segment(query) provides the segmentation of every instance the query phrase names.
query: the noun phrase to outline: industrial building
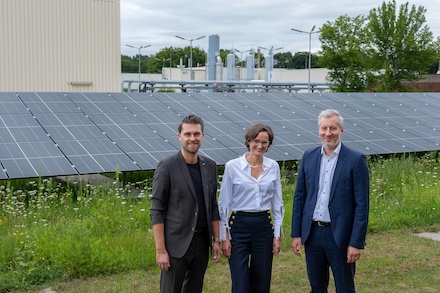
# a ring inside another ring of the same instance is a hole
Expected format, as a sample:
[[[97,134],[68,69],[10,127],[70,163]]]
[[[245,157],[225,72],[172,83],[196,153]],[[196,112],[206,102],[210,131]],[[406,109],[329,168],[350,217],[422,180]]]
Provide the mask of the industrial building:
[[[36,1],[22,0],[0,0],[0,92],[41,91],[78,92],[92,92],[119,91],[121,77],[120,24],[120,0],[40,0]]]

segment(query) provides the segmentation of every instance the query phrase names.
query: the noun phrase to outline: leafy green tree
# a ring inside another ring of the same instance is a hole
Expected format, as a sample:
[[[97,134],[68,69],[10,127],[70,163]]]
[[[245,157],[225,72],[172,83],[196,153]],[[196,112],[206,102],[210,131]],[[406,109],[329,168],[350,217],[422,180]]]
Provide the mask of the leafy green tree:
[[[292,58],[292,68],[297,69],[306,69],[308,68],[309,56],[309,52],[305,51],[300,51],[296,53],[295,53]],[[320,66],[320,55],[315,53],[311,53],[311,68],[319,68]]]
[[[274,59],[275,61],[274,68],[292,68],[292,53],[290,52],[281,52],[274,54]]]
[[[411,81],[418,80],[420,75],[428,72],[438,57],[438,46],[434,46],[432,40],[432,34],[426,24],[425,14],[426,10],[423,6],[411,6],[407,3],[403,4],[397,9],[395,0],[388,3],[384,2],[377,8],[372,9],[367,17],[361,15],[353,18],[348,17],[347,15],[339,17],[335,22],[327,22],[321,29],[322,54],[320,64],[331,70],[327,78],[335,85],[333,90],[342,91],[363,91],[367,89],[378,91],[395,91],[406,90],[401,81]]]
[[[380,91],[400,91],[405,89],[401,82],[404,81],[414,81],[419,79],[419,74],[423,74],[427,72],[429,65],[433,63],[436,56],[432,46],[433,36],[426,22],[425,15],[426,9],[422,6],[417,7],[413,4],[410,8],[408,2],[404,3],[397,9],[395,0],[387,3],[383,2],[382,5],[371,10],[368,17],[369,22],[366,28],[366,35],[373,51],[372,62],[376,70],[381,73],[375,79],[377,84],[376,89]]]
[[[276,61],[275,68],[300,69],[308,68],[309,52],[301,51],[294,54],[293,56],[291,52],[285,52],[275,53],[274,57]],[[311,56],[311,64],[312,64],[311,68],[315,68],[319,67],[319,61],[320,57],[318,54],[312,53]]]
[[[439,61],[435,61],[437,62],[434,62],[428,66],[428,72],[426,73],[431,74],[436,74],[438,72],[439,68]]]
[[[184,54],[182,48],[167,47],[163,48],[150,59],[148,66],[148,71],[152,73],[158,73],[162,72],[162,67],[177,67],[180,63],[180,58],[182,58]]]
[[[162,60],[157,58],[158,57],[154,57],[156,55],[152,55],[154,56],[147,61],[146,67],[147,73],[151,73],[149,74],[156,73],[161,73],[162,71]]]
[[[183,48],[165,47],[155,54],[149,56],[145,55],[141,55],[141,73],[158,73],[162,72],[162,67],[178,67],[182,58],[182,63],[187,69],[189,66],[190,47],[188,46]],[[281,52],[274,55],[275,63],[274,68],[302,69],[307,66],[308,58],[308,52],[299,52],[292,56],[291,52]],[[138,73],[138,55],[132,56],[121,55],[121,69],[123,73]],[[206,52],[197,47],[193,47],[193,67],[198,66],[196,65],[205,66],[206,58],[207,58]],[[232,50],[220,49],[220,54],[225,67],[228,53]],[[312,53],[312,68],[319,67],[319,55]],[[236,52],[235,61],[236,59],[236,66],[246,66],[246,60],[240,62],[238,52]],[[265,58],[264,54],[260,51],[260,60],[261,64],[264,64]],[[254,52],[256,61],[258,56],[257,52]],[[248,54],[243,56],[244,60]]]
[[[324,24],[320,30],[320,40],[322,44],[322,49],[320,61],[320,65],[329,69],[328,80],[334,84],[332,89],[339,92],[354,92],[365,91],[367,87],[367,80],[370,69],[369,47],[365,40],[365,24],[366,18],[362,16],[352,17],[345,15],[338,17],[335,22],[328,22]]]
[[[149,71],[148,65],[150,61],[153,57],[153,55],[142,55],[141,53],[141,73],[151,73],[150,69]],[[138,55],[137,55],[135,60],[138,61]]]
[[[193,47],[192,49],[193,63],[193,67],[201,66],[205,66],[205,65],[207,61],[207,56],[206,52],[198,47]],[[188,46],[188,51],[189,53],[190,49]],[[189,54],[188,55],[189,57]]]
[[[124,73],[138,73],[139,71],[139,54],[135,54],[137,55],[131,57],[125,55],[121,55],[121,72]],[[152,56],[144,55],[141,54],[141,61],[140,59],[141,67],[141,73],[150,73],[150,71],[147,71],[148,67],[147,63]]]
[[[169,66],[175,67],[180,64],[180,59],[182,58],[184,64],[185,60],[185,54],[184,49],[180,48],[168,47],[163,48],[149,59],[147,66],[147,73],[161,73],[163,67],[171,67]]]
[[[440,60],[440,37],[437,37],[437,39],[432,45],[432,49],[433,49],[435,53],[434,53],[436,57],[434,61],[428,67],[428,74],[435,74],[440,70],[439,66]]]
[[[125,55],[121,55],[121,72],[124,73],[131,73],[138,72],[138,63],[137,59],[136,62],[132,57]]]
[[[190,46],[182,48],[167,47],[163,48],[157,53],[149,58],[147,69],[147,73],[158,73],[162,72],[162,67],[169,67],[171,62],[172,67],[176,67],[181,64],[179,63],[182,58],[182,65],[189,69],[190,50]],[[204,66],[206,61],[206,53],[198,47],[192,47],[193,67],[195,67],[199,64],[200,66]]]
[[[292,68],[299,69],[304,69],[308,68],[308,52],[306,51],[298,51],[300,52],[296,52],[292,57]],[[313,53],[312,56],[312,65],[313,63]]]
[[[227,55],[229,54],[230,50],[222,49],[221,48],[219,53],[223,64],[225,67],[227,64]]]

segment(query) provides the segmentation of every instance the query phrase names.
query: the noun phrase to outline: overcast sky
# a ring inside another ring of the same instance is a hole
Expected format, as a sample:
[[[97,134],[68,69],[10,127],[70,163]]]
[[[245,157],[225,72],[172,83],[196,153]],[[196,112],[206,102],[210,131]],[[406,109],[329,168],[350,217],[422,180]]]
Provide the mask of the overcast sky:
[[[139,51],[135,49],[127,47],[126,44],[138,47],[142,45],[152,45],[140,52],[145,55],[155,54],[164,47],[182,47],[189,46],[190,42],[176,38],[175,34],[190,40],[205,36],[207,37],[193,42],[193,47],[199,47],[207,52],[208,46],[208,36],[217,34],[220,38],[220,48],[225,49],[235,48],[241,51],[255,49],[259,46],[267,48],[275,48],[284,47],[278,52],[290,52],[308,51],[309,41],[309,35],[292,31],[291,28],[309,32],[316,25],[315,32],[327,21],[334,21],[340,16],[345,14],[351,17],[368,14],[371,9],[379,7],[383,1],[377,0],[362,1],[344,0],[305,0],[301,1],[285,0],[216,0],[189,1],[175,0],[121,0],[121,53],[130,56],[136,55]],[[409,5],[424,6],[427,11],[425,15],[427,23],[436,39],[440,34],[440,6],[438,0],[411,0]],[[318,34],[312,34],[312,53],[320,49]],[[408,1],[396,0],[398,6]]]

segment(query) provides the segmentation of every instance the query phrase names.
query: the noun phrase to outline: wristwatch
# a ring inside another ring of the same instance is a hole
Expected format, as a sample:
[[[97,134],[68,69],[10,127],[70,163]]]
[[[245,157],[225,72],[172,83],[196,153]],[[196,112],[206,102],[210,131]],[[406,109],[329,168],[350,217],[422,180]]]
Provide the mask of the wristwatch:
[[[221,239],[219,238],[217,238],[213,237],[213,242],[217,242],[221,243]]]

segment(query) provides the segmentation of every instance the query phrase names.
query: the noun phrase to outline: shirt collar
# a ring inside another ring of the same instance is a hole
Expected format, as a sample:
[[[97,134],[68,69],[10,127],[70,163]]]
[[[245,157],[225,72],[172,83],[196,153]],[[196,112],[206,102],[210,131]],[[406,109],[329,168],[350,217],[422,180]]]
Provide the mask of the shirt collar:
[[[246,168],[250,166],[246,159],[246,157],[249,153],[250,152],[246,152],[243,156],[240,157],[240,168],[244,170]],[[263,161],[262,165],[263,169],[267,169],[269,164],[268,160],[263,155]]]
[[[338,145],[332,154],[331,156],[339,156],[341,148],[341,143],[340,141]],[[321,155],[325,155],[324,148],[325,147],[321,146]]]

